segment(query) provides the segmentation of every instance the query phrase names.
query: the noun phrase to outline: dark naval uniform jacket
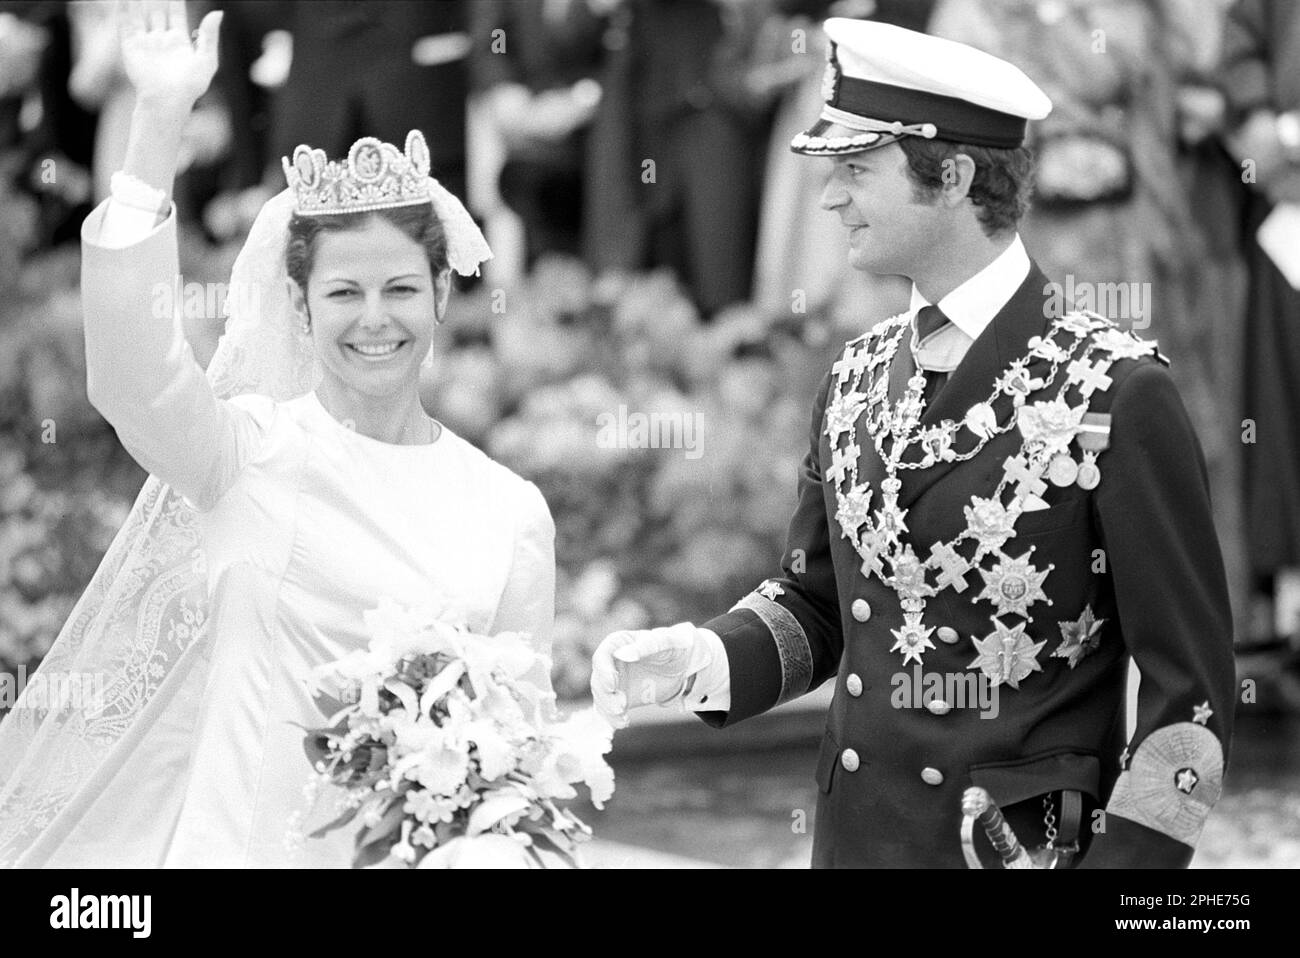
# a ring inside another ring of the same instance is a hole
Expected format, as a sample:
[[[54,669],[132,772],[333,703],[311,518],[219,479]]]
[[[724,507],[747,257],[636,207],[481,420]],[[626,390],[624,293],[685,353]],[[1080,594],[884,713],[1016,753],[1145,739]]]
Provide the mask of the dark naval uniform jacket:
[[[918,697],[928,675],[969,676],[998,613],[977,568],[966,572],[964,592],[946,587],[927,600],[924,625],[935,628],[920,666],[891,650],[905,618],[895,589],[862,573],[863,560],[839,524],[825,409],[838,391],[834,370],[819,387],[780,574],[705,626],[720,635],[726,650],[730,680],[730,710],[698,713],[712,726],[729,726],[832,681],[835,690],[818,762],[813,867],[965,867],[959,834],[963,791],[974,784],[987,789],[1027,848],[1046,842],[1049,809],[1058,827],[1065,801],[1081,804],[1078,867],[1185,867],[1221,785],[1236,696],[1230,613],[1201,450],[1167,370],[1152,347],[1150,355],[1118,357],[1109,367],[1110,385],[1089,396],[1089,412],[1110,415],[1108,445],[1095,459],[1101,477],[1094,489],[1049,484],[1041,497],[1049,507],[1023,512],[1002,552],[1047,573],[1025,629],[1037,668],[1013,684],[996,684],[996,708],[946,701],[952,690]],[[923,559],[935,542],[949,542],[966,528],[972,497],[992,497],[1007,461],[1025,441],[1014,427],[968,459],[902,472],[898,506],[907,510],[903,538]],[[995,381],[1053,322],[1048,280],[1034,264],[1026,279],[973,344],[921,418],[922,426],[950,419],[960,423],[970,407],[989,398]],[[886,472],[862,421],[849,436],[859,445],[858,478],[876,488]],[[1135,733],[1126,741],[1126,671],[1131,656],[1141,674]],[[1007,395],[991,404],[1001,425],[1014,413]],[[997,857],[981,834],[978,851],[985,867],[996,867]],[[1032,379],[1044,375],[1051,363],[1035,358],[1027,367]],[[1050,399],[1064,378],[1028,399]],[[1023,621],[1013,614],[997,617],[1008,629]],[[959,551],[969,560],[975,544],[966,540]]]

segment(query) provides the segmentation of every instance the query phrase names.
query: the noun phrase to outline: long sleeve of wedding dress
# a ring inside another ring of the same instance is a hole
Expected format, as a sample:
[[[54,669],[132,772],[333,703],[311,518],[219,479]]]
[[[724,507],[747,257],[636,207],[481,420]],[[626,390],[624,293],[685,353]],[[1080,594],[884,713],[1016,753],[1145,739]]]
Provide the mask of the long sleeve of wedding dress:
[[[184,337],[180,311],[182,283],[179,275],[175,208],[154,228],[123,221],[109,198],[88,217],[83,226],[82,298],[84,303],[88,398],[117,431],[120,441],[142,467],[171,485],[201,511],[212,506],[256,447],[261,432],[254,415],[234,402],[217,398]]]
[[[555,527],[549,508],[537,487],[532,482],[520,482],[519,518],[511,567],[491,630],[494,634],[508,631],[529,633],[535,649],[550,657],[550,633],[554,623],[555,563],[554,547]],[[553,697],[551,671],[549,667],[538,669],[538,674],[527,677]]]

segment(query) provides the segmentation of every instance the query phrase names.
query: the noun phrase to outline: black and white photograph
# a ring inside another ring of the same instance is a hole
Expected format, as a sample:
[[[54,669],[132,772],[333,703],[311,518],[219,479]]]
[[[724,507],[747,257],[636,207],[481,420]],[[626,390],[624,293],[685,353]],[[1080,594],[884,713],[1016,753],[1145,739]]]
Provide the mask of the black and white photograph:
[[[985,870],[1219,870],[1216,895],[1190,895],[1180,879],[1115,877],[1083,912],[1097,928],[1250,929],[1250,899],[1226,872],[1300,868],[1300,3],[1274,0],[0,0],[0,869],[62,869],[67,885],[33,921],[53,929],[131,928],[148,938],[148,916],[66,876],[127,869]]]

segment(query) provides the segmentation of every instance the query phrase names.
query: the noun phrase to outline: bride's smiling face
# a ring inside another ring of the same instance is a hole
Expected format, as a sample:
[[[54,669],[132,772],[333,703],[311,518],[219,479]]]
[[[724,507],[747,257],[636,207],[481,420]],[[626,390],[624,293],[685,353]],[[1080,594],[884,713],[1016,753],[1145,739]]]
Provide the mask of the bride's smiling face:
[[[434,277],[425,247],[381,216],[369,216],[356,228],[317,232],[305,292],[295,283],[291,290],[299,321],[310,315],[312,339],[325,375],[348,389],[373,396],[390,394],[418,382],[421,361],[428,353],[436,323],[446,306],[450,283],[446,272]]]

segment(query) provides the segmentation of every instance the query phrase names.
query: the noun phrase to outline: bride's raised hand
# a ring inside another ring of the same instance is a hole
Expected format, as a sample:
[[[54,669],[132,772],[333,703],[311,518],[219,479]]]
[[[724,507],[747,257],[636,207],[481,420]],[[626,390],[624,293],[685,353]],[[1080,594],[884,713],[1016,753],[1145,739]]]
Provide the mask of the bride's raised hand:
[[[208,88],[216,71],[219,28],[223,15],[221,11],[212,11],[205,16],[193,38],[189,30],[184,0],[119,0],[117,10],[122,56],[125,72],[141,102],[166,105],[187,111]]]

